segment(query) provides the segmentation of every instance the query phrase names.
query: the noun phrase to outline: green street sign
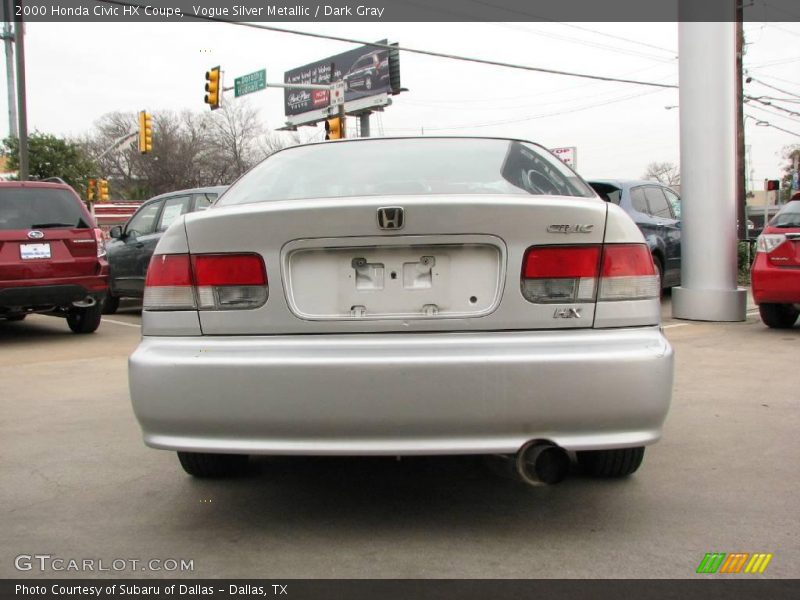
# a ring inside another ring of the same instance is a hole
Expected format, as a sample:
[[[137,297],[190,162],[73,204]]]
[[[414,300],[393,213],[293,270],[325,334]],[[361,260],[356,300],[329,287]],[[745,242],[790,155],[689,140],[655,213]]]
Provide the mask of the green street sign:
[[[237,78],[234,80],[235,97],[239,97],[248,94],[262,90],[266,88],[266,68]]]

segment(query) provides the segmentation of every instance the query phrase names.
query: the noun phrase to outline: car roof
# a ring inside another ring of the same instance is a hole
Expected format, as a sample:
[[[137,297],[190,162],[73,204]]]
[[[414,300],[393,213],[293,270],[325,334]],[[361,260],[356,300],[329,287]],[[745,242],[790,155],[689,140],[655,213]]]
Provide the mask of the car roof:
[[[33,188],[56,189],[61,189],[73,191],[73,188],[67,184],[51,182],[33,181],[0,181],[0,188]]]
[[[211,193],[221,194],[231,186],[225,185],[220,186],[210,186],[177,190],[164,193],[146,200],[145,202],[150,202],[177,195],[184,194]]]

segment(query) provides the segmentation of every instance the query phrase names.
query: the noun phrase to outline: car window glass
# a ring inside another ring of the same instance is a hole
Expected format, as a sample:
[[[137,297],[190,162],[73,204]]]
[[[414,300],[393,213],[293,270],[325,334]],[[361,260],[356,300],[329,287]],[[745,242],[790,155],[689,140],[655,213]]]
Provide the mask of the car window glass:
[[[645,188],[645,194],[650,211],[649,214],[655,217],[662,218],[672,218],[672,214],[665,196],[661,188],[650,186]]]
[[[161,232],[166,230],[177,218],[189,211],[190,196],[180,196],[166,199],[164,203],[164,208],[161,214],[159,225],[157,231]]]
[[[199,211],[206,210],[217,198],[218,194],[214,193],[202,193],[195,195],[195,211]]]
[[[595,197],[594,192],[566,165],[543,149],[532,144],[515,141],[482,139],[431,138],[390,139],[372,138],[368,140],[296,146],[273,154],[245,175],[217,200],[216,206],[268,201],[307,198],[330,198],[351,196],[465,194],[507,195],[518,194]]]
[[[40,228],[86,228],[90,226],[77,198],[70,192],[64,189],[56,189],[39,187],[25,188],[8,187],[0,189],[0,230],[10,230]]]
[[[671,190],[667,189],[663,190],[671,207],[673,213],[676,219],[681,219],[681,204],[680,197]]]
[[[649,211],[645,197],[644,190],[641,186],[636,188],[631,189],[630,193],[632,205],[635,211],[642,213],[647,214],[650,212]]]
[[[800,227],[800,201],[791,201],[785,205],[775,217],[769,223],[770,226],[787,228],[794,227]]]
[[[137,235],[146,235],[152,233],[154,229],[155,220],[162,203],[160,202],[153,202],[141,208],[131,219],[126,227],[126,234],[134,233]]]

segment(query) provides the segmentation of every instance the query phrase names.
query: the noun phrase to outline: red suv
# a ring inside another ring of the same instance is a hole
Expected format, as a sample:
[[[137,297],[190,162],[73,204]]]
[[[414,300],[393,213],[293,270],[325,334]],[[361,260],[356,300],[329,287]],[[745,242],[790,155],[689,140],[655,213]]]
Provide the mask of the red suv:
[[[0,319],[21,320],[30,312],[54,313],[65,316],[70,329],[76,333],[91,333],[99,327],[103,300],[108,288],[108,267],[104,239],[101,231],[75,191],[68,185],[61,183],[29,182],[0,182]]]
[[[767,326],[774,328],[792,328],[800,315],[800,198],[787,203],[769,223],[757,240],[756,256],[751,271],[752,292],[759,309],[762,320]]]

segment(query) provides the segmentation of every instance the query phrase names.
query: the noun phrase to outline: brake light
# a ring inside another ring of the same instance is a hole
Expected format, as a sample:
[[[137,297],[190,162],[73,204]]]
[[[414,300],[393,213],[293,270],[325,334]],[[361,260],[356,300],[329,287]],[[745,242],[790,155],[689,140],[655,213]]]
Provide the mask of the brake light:
[[[769,253],[785,242],[787,238],[784,234],[762,234],[758,236],[756,246],[756,252]]]
[[[94,235],[97,247],[97,256],[98,258],[102,257],[106,255],[106,249],[105,238],[102,229],[98,228],[93,228]]]
[[[151,259],[146,276],[143,303],[143,308],[147,310],[188,310],[196,308],[189,255],[185,254],[175,255],[154,255]]]
[[[616,300],[633,300],[659,297],[660,285],[649,250],[642,244],[616,244],[603,246],[597,245],[532,247],[527,250],[523,263],[522,278],[522,293],[527,300],[534,303],[575,303]]]
[[[267,276],[262,258],[255,254],[203,254],[199,255],[177,254],[173,255],[154,255],[151,260],[146,279],[143,306],[146,310],[219,310],[257,308],[266,302],[268,295]]]
[[[219,255],[200,255],[192,256],[192,264],[197,292],[198,305],[200,309],[219,310],[249,308],[257,308],[266,302],[268,290],[265,268],[261,256],[254,254],[221,254]]]
[[[645,244],[619,244],[604,246],[600,285],[598,295],[598,301],[631,300],[658,298],[660,294],[660,281],[657,275],[651,253]]]
[[[530,302],[539,303],[564,303],[593,302],[598,274],[601,245],[587,245],[585,246],[568,246],[534,247],[528,249],[523,263],[522,295]]]

